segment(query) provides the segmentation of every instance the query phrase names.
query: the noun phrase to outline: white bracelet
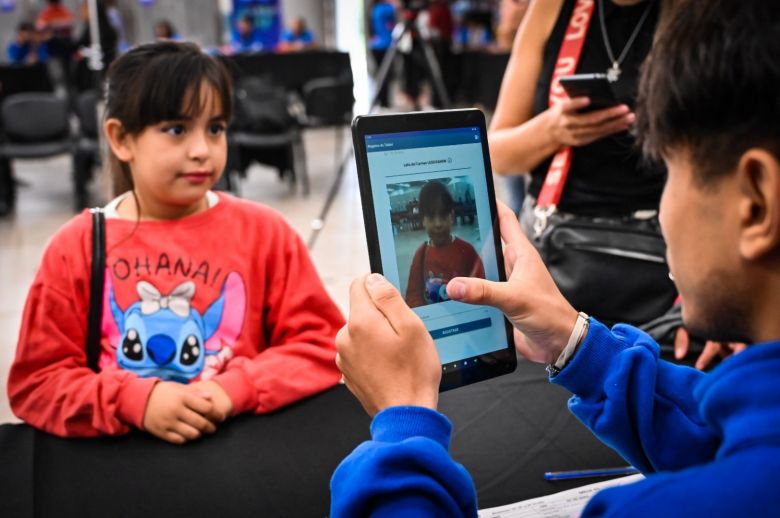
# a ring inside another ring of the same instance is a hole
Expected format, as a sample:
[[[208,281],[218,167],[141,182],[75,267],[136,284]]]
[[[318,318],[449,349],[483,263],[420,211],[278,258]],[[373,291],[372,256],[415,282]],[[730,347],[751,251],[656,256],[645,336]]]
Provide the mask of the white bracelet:
[[[551,366],[553,371],[558,372],[564,368],[574,354],[574,353],[584,334],[588,327],[589,321],[589,316],[583,312],[579,312],[571,334],[565,347],[562,351],[555,363]]]

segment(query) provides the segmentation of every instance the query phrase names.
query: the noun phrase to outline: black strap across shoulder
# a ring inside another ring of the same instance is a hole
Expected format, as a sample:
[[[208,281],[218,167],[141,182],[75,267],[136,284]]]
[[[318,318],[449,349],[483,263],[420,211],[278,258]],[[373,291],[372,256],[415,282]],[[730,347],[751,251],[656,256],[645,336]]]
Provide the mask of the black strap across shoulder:
[[[92,217],[92,256],[90,286],[90,291],[86,349],[87,355],[87,365],[95,372],[99,371],[98,363],[100,354],[101,329],[103,305],[103,293],[106,257],[105,256],[105,216],[101,208],[95,208],[90,210]]]

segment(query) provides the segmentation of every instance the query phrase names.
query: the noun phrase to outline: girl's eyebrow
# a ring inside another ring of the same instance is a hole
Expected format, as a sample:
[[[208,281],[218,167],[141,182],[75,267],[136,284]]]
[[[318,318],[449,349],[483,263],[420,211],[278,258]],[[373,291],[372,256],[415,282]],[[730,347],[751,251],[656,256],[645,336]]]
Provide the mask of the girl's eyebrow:
[[[196,118],[190,115],[178,114],[168,121],[184,122],[188,122],[192,121]],[[223,121],[227,119],[224,114],[219,114],[214,116],[209,119],[210,122],[219,121]]]

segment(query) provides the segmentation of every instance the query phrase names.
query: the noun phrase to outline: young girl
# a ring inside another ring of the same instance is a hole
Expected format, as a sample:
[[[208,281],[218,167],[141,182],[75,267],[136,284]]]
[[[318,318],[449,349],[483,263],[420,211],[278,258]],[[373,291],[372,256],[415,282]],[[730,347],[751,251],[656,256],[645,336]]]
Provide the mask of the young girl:
[[[333,340],[344,319],[326,293],[300,238],[273,209],[209,190],[223,173],[227,151],[225,129],[232,112],[230,76],[222,65],[189,43],[162,42],[138,47],[119,58],[109,69],[104,129],[121,195],[106,206],[106,275],[103,310],[100,373],[88,369],[85,350],[91,262],[91,217],[87,211],[68,222],[51,240],[27,298],[15,361],[10,371],[8,391],[13,412],[30,425],[60,436],[122,435],[134,426],[173,443],[183,443],[214,431],[226,417],[244,412],[266,413],[335,385],[339,380]]]

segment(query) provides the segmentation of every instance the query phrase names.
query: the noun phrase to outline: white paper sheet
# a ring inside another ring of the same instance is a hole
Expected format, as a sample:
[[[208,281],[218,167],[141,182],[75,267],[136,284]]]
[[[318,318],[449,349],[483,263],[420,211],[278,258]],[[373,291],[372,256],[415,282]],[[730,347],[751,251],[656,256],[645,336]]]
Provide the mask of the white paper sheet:
[[[645,478],[640,474],[628,476],[592,484],[533,499],[522,501],[507,505],[480,510],[478,514],[478,518],[578,518],[585,506],[592,496],[602,489],[628,484],[639,481]]]

